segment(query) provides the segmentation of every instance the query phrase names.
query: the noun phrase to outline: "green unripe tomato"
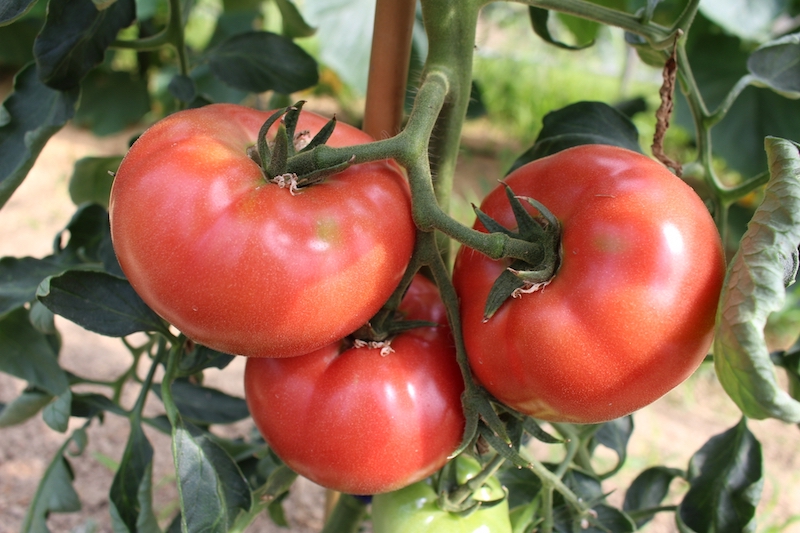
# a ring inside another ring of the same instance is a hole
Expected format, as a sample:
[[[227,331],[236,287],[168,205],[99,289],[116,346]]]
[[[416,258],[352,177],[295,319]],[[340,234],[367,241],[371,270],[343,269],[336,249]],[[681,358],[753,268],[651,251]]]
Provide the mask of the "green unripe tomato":
[[[372,520],[374,533],[512,533],[507,499],[491,508],[482,508],[465,517],[443,510],[437,504],[437,494],[427,479],[394,492],[375,495],[372,501]],[[483,501],[493,501],[503,497],[504,491],[497,478],[492,477],[474,495],[475,499]],[[481,470],[475,459],[462,456],[456,459],[457,477],[461,484],[474,476]]]

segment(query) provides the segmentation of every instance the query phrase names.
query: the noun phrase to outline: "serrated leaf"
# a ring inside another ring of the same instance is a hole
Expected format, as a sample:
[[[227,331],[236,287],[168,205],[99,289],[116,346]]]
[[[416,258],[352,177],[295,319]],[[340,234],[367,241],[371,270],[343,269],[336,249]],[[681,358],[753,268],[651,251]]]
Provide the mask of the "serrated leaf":
[[[55,431],[63,433],[67,431],[71,410],[71,403],[72,397],[71,390],[67,389],[45,408],[43,412],[43,419],[48,426]]]
[[[295,5],[291,0],[276,0],[276,4],[281,13],[283,35],[290,38],[310,37],[316,32],[315,28],[311,27],[303,18],[301,14]]]
[[[10,24],[28,12],[35,4],[37,0],[6,0],[0,4],[0,27]]]
[[[81,504],[78,495],[73,486],[74,475],[72,469],[63,453],[71,439],[68,439],[57,453],[41,478],[32,502],[29,507],[21,529],[21,533],[51,533],[46,522],[48,514],[52,512],[74,512],[81,509]]]
[[[228,454],[195,426],[182,420],[179,415],[173,428],[172,451],[178,478],[178,486],[181,505],[181,522],[184,531],[201,531],[209,533],[226,533],[240,511],[249,509],[253,500],[249,485],[236,464]]]
[[[241,90],[258,93],[273,90],[280,93],[290,93],[305,89],[318,83],[318,74],[316,61],[307,53],[288,38],[273,33],[262,31],[253,31],[232,36],[208,52],[206,59],[213,74],[228,85]],[[253,50],[258,50],[258,54],[253,54]]]
[[[579,50],[590,46],[594,43],[591,41],[586,44],[577,46],[564,43],[555,39],[550,32],[548,25],[549,11],[545,9],[529,6],[529,16],[534,32],[547,43],[568,50]]]
[[[656,514],[656,510],[668,493],[670,484],[674,478],[683,476],[683,472],[679,470],[662,466],[655,466],[642,471],[634,480],[626,492],[622,510],[630,514],[639,511],[646,513],[637,515],[635,522],[638,528],[650,521]]]
[[[625,464],[627,457],[627,446],[634,429],[633,417],[629,415],[625,417],[619,418],[602,424],[595,434],[591,444],[593,447],[600,444],[614,452],[618,456],[618,461],[616,467],[602,476],[604,478],[614,474]]]
[[[748,71],[756,77],[758,82],[789,98],[800,98],[800,33],[795,33],[764,44],[754,51],[747,60]]]
[[[14,90],[0,108],[0,116],[5,115],[6,120],[0,119],[0,208],[4,205],[15,190],[22,182],[49,138],[62,128],[73,115],[78,98],[78,90],[64,92],[56,91],[44,85],[38,80],[35,66],[31,63],[15,76]]]
[[[87,203],[94,203],[102,206],[107,209],[113,178],[108,172],[116,172],[123,156],[109,156],[107,157],[86,157],[76,161],[69,183],[69,192],[72,202],[76,205]]]
[[[173,382],[171,387],[175,404],[183,418],[197,424],[203,425],[210,424],[229,424],[249,417],[249,411],[244,399],[228,395],[218,390],[193,384],[187,380],[180,379]],[[154,387],[153,391],[160,397],[161,391],[160,387]]]
[[[142,300],[127,281],[103,272],[71,270],[57,276],[52,276],[44,280],[37,291],[37,298],[53,312],[70,320],[90,331],[112,337],[122,337],[138,332],[159,331],[164,328],[162,321]]]
[[[97,136],[105,136],[121,132],[126,128],[139,122],[151,109],[150,97],[146,78],[137,76],[129,72],[109,70],[102,68],[90,71],[81,82],[81,101],[73,121],[76,126],[88,129]],[[121,101],[126,103],[120,106]]]
[[[130,434],[109,493],[112,521],[115,533],[151,533],[160,532],[152,504],[152,472],[153,448],[143,431],[139,421],[132,421]]]
[[[517,159],[509,170],[509,173],[519,167],[529,162],[577,145],[590,144],[603,144],[617,146],[641,153],[638,131],[630,119],[619,111],[605,103],[582,101],[548,113],[543,119],[543,126],[533,146]]]
[[[5,257],[0,260],[0,316],[5,314],[35,299],[36,289],[44,278],[62,272],[65,267],[55,258],[51,257],[40,259],[29,257],[18,258],[12,257]]]
[[[781,139],[768,138],[765,143],[769,157],[771,178],[766,187],[762,203],[756,210],[740,243],[739,249],[730,263],[720,299],[713,352],[716,372],[722,386],[746,416],[758,419],[772,417],[794,423],[800,422],[800,403],[779,387],[764,335],[764,328],[770,314],[782,308],[785,300],[784,277],[784,263],[797,249],[800,242],[800,154],[795,144]]]
[[[23,308],[19,308],[4,316],[0,321],[0,371],[27,381],[32,385],[49,393],[54,396],[62,395],[68,388],[69,384],[66,374],[59,365],[56,353],[45,335],[34,328],[28,319],[28,312]]]
[[[755,509],[761,495],[763,481],[761,445],[747,428],[746,419],[742,418],[737,425],[721,434],[714,436],[692,457],[689,467],[689,480],[691,487],[679,506],[676,516],[681,530],[697,533],[728,532],[755,532]]]
[[[41,390],[34,388],[27,388],[14,400],[0,409],[0,428],[10,427],[25,422],[34,416],[52,400],[53,395]]]
[[[99,11],[92,0],[49,0],[46,22],[34,44],[34,53],[41,81],[54,89],[65,91],[76,89],[89,71],[103,62],[106,49],[115,39],[120,30],[129,26],[134,22],[136,15],[135,0],[118,0],[106,9]]]

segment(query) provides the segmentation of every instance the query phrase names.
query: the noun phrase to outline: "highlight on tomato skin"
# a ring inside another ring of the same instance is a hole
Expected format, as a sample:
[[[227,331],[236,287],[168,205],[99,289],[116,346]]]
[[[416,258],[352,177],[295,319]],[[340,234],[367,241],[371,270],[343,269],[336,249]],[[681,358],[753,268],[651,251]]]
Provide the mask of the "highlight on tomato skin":
[[[517,194],[541,201],[559,220],[562,231],[560,267],[551,282],[536,292],[508,299],[488,321],[483,321],[484,304],[492,284],[509,265],[509,261],[496,261],[463,246],[455,261],[453,281],[460,298],[465,343],[471,368],[480,384],[505,405],[542,420],[593,424],[624,416],[655,401],[688,377],[702,362],[711,346],[716,308],[726,270],[720,236],[705,206],[693,190],[660,164],[643,155],[612,146],[587,145],[571,148],[520,167],[503,181]],[[502,186],[497,188],[482,202],[481,210],[509,229],[516,222]],[[474,227],[486,231],[480,221]]]
[[[229,354],[263,357],[289,357],[311,352],[354,332],[376,313],[398,285],[412,254],[415,234],[408,183],[393,161],[381,161],[354,165],[311,186],[295,191],[267,181],[260,166],[250,156],[261,126],[272,113],[230,104],[216,104],[176,113],[153,125],[135,142],[119,167],[112,189],[109,209],[113,244],[122,269],[137,293],[162,317],[194,341]],[[373,138],[351,126],[338,122],[327,144],[342,147],[370,142]],[[301,110],[296,131],[318,132],[329,120]]]
[[[399,308],[408,320],[421,320],[440,324],[435,327],[421,327],[399,333],[391,341],[388,350],[368,346],[357,348],[348,340],[333,343],[309,354],[291,358],[248,358],[245,370],[245,397],[253,420],[269,446],[292,470],[322,486],[348,494],[377,494],[399,489],[429,476],[442,467],[461,441],[465,423],[461,403],[464,386],[444,308],[435,284],[417,275]]]

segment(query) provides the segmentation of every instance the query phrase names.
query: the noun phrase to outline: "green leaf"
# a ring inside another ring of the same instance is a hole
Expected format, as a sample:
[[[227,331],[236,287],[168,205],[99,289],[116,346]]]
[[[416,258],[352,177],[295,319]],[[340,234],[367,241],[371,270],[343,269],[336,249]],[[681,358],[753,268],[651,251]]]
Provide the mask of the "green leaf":
[[[656,513],[656,510],[669,492],[669,487],[673,479],[677,477],[683,477],[683,472],[679,470],[662,466],[655,466],[642,471],[634,480],[626,492],[622,510],[628,513],[643,511],[644,515],[638,515],[635,521],[638,528],[652,520]]]
[[[308,37],[313,36],[316,30],[307,23],[303,18],[301,14],[295,5],[291,0],[276,0],[276,4],[281,13],[282,21],[282,31],[284,36],[294,39],[295,38]]]
[[[120,30],[129,26],[135,21],[136,13],[134,0],[118,0],[105,10],[99,10],[92,0],[50,0],[45,24],[34,45],[34,53],[41,81],[51,88],[65,91],[76,89],[89,71],[103,62],[106,49],[115,39]]]
[[[13,71],[18,70],[28,63],[34,61],[33,50],[33,43],[44,21],[44,15],[38,16],[37,9],[28,13],[21,18],[6,26],[0,25],[0,65]]]
[[[117,404],[107,397],[96,393],[73,393],[71,407],[71,416],[83,418],[91,418],[105,411],[111,412],[120,416],[126,417],[130,414]]]
[[[32,387],[28,387],[20,395],[10,403],[4,406],[0,410],[0,428],[10,427],[24,422],[33,417],[53,399],[53,395],[39,389]]]
[[[63,455],[67,446],[73,439],[77,431],[61,447],[46,470],[40,481],[33,499],[28,509],[21,531],[23,533],[50,533],[46,522],[48,514],[52,512],[75,512],[81,509],[81,504],[78,495],[73,486],[74,474],[68,461]]]
[[[38,80],[35,66],[30,64],[15,76],[14,90],[0,109],[0,208],[4,205],[11,195],[22,182],[49,138],[62,128],[73,115],[78,98],[78,90],[65,92],[55,91],[44,85]]]
[[[758,82],[789,98],[800,98],[800,33],[795,33],[764,44],[753,52],[748,59],[747,64],[748,69],[756,78]]]
[[[534,32],[547,43],[568,50],[579,50],[593,45],[593,40],[583,45],[578,46],[566,44],[555,39],[550,32],[548,25],[549,11],[545,9],[529,6],[529,15]]]
[[[627,457],[627,446],[634,429],[633,416],[625,416],[602,424],[595,434],[590,445],[593,450],[599,443],[614,452],[618,458],[617,466],[609,472],[602,475],[601,477],[606,478],[615,473],[625,464]]]
[[[0,260],[0,316],[20,307],[26,303],[33,301],[36,295],[36,290],[41,281],[49,276],[57,274],[63,271],[65,267],[53,256],[42,259],[38,259],[30,257],[17,258],[13,257],[5,257]]]
[[[727,32],[745,40],[756,41],[762,41],[770,38],[775,20],[780,14],[788,12],[789,0],[704,0],[699,7],[700,11],[708,18],[720,26]]]
[[[641,153],[638,132],[631,120],[619,111],[605,103],[582,101],[548,113],[543,119],[543,126],[533,146],[515,161],[509,172],[527,163],[573,146],[588,144],[604,144],[622,147]]]
[[[800,403],[795,400],[778,385],[764,335],[764,328],[770,314],[782,308],[785,300],[784,275],[784,263],[792,258],[800,243],[800,156],[796,144],[780,139],[768,138],[765,143],[770,162],[770,180],[766,187],[762,203],[757,209],[740,243],[739,249],[731,261],[720,299],[713,352],[716,371],[721,384],[745,415],[758,419],[772,417],[794,423],[800,422]]]
[[[71,403],[72,397],[71,390],[68,389],[60,395],[44,409],[43,418],[46,424],[55,431],[63,433],[67,431],[71,410]]]
[[[24,15],[35,5],[36,0],[6,0],[0,4],[0,26],[4,26],[13,22]]]
[[[503,487],[507,488],[509,492],[508,502],[510,508],[515,508],[519,506],[527,504],[535,499],[541,490],[542,486],[541,480],[531,469],[510,467],[499,470],[498,475]]]
[[[273,33],[261,31],[254,31],[236,35],[227,39],[207,53],[206,59],[213,74],[230,86],[241,90],[258,93],[273,90],[280,93],[292,93],[315,85],[318,81],[317,62],[307,53],[289,39]],[[258,54],[254,54],[252,50],[258,50]]]
[[[86,157],[76,161],[69,183],[69,195],[75,205],[90,203],[98,204],[107,209],[113,178],[108,172],[115,172],[122,160],[122,156],[112,156],[108,157]]]
[[[70,320],[90,331],[112,337],[123,337],[137,332],[160,331],[164,328],[162,321],[140,298],[128,281],[103,272],[72,270],[57,276],[53,276],[44,280],[37,291],[37,298],[53,312]]]
[[[131,431],[109,493],[112,521],[115,532],[146,533],[160,532],[153,509],[152,500],[152,472],[153,448],[143,431],[141,425],[138,421],[131,421]]]
[[[303,12],[308,22],[317,28],[317,40],[325,45],[320,51],[319,61],[332,69],[348,85],[363,96],[366,92],[376,2],[372,0],[303,0]]]
[[[95,69],[87,74],[81,83],[81,101],[74,118],[74,124],[79,127],[90,129],[96,136],[104,136],[121,132],[126,128],[139,122],[151,109],[150,99],[146,78],[133,75],[129,72],[113,71],[105,69]],[[125,105],[120,105],[121,100]]]
[[[241,510],[249,510],[252,503],[252,497],[248,483],[231,457],[199,429],[178,416],[173,428],[172,443],[173,456],[178,477],[178,486],[181,505],[181,519],[183,531],[202,531],[208,533],[225,533]]]
[[[249,411],[244,399],[228,395],[216,389],[195,385],[183,378],[172,382],[172,391],[175,403],[182,416],[187,420],[199,425],[216,424],[229,424],[249,417]],[[154,387],[153,391],[161,398],[161,387]]]
[[[692,458],[689,465],[689,475],[690,489],[683,499],[676,514],[680,530],[697,533],[728,532],[755,532],[755,510],[760,497],[763,484],[761,445],[747,428],[746,419],[742,418],[737,425],[723,433],[712,437]]]
[[[183,102],[190,103],[197,97],[197,88],[193,79],[190,76],[179,74],[173,76],[168,85],[169,92],[177,99]]]
[[[190,350],[181,357],[178,366],[178,372],[180,376],[188,376],[196,373],[208,368],[214,368],[223,369],[233,360],[235,356],[216,351],[212,349],[202,345],[193,344]]]
[[[32,385],[54,396],[58,396],[62,394],[68,389],[69,383],[66,375],[59,365],[56,353],[45,335],[34,328],[28,319],[28,312],[23,308],[19,308],[4,316],[0,321],[0,371],[27,381]]]

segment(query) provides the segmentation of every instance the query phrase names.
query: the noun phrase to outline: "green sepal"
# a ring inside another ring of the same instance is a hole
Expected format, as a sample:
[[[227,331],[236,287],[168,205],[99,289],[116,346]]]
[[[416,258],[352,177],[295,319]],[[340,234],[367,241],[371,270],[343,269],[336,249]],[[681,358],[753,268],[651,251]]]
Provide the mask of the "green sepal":
[[[294,142],[296,135],[296,130],[301,110],[306,101],[301,100],[288,108],[283,118],[283,123],[285,127],[286,133],[289,140],[288,145],[288,158],[295,154]]]
[[[287,169],[287,163],[293,143],[289,139],[289,132],[285,122],[281,122],[276,133],[272,149],[268,166],[265,167],[266,176],[270,179],[285,174]]]
[[[273,113],[264,123],[258,133],[257,145],[257,150],[259,161],[257,162],[263,169],[263,166],[266,162],[271,160],[271,153],[267,139],[267,134],[274,123],[278,120],[287,112],[289,108],[283,108]]]
[[[299,153],[307,152],[318,146],[326,143],[330,138],[336,126],[337,122],[335,115],[327,122],[305,147],[300,150]]]

